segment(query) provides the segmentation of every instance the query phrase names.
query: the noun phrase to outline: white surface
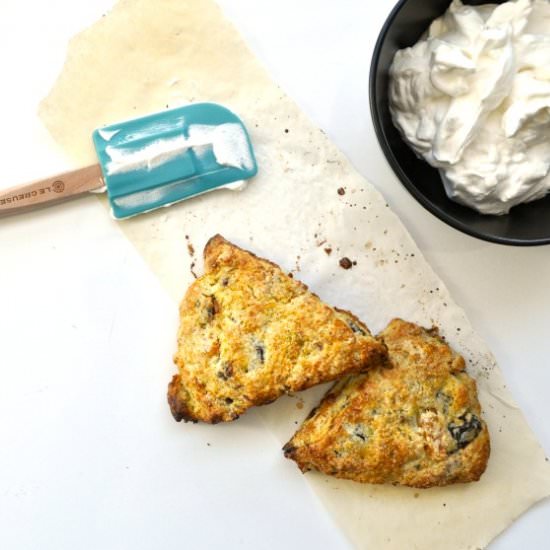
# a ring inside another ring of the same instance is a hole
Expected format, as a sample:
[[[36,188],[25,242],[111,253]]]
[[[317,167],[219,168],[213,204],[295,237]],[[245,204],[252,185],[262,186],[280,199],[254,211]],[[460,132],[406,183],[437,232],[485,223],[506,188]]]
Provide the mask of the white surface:
[[[291,463],[282,457],[278,443],[262,426],[254,410],[230,426],[177,425],[171,418],[164,398],[175,342],[176,310],[156,280],[93,197],[67,205],[0,222],[1,286],[0,343],[2,347],[0,398],[0,548],[21,549],[279,548],[350,548]],[[348,155],[360,171],[381,190],[495,354],[511,388],[546,451],[550,453],[548,342],[550,319],[550,248],[520,249],[484,243],[450,229],[422,209],[397,182],[377,146],[368,111],[368,73],[371,52],[379,29],[394,2],[330,1],[219,0],[278,82]],[[35,106],[48,89],[62,65],[65,44],[69,36],[100,15],[112,3],[108,0],[32,2],[0,1],[0,47],[3,69],[0,110],[2,123],[3,187],[68,167],[34,119]],[[548,501],[530,511],[492,545],[493,549],[545,548],[550,507]]]

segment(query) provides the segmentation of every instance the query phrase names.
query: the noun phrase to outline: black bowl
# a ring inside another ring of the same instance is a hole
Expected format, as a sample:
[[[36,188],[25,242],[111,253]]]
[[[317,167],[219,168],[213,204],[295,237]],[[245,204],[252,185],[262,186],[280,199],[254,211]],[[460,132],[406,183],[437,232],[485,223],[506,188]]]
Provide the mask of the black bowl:
[[[448,9],[451,0],[401,0],[393,10],[382,29],[374,51],[370,76],[370,105],[376,133],[384,154],[398,177],[413,196],[427,209],[444,222],[467,234],[492,242],[520,246],[550,244],[550,194],[540,200],[514,207],[509,214],[501,216],[485,215],[451,201],[446,194],[438,171],[416,156],[404,141],[392,122],[388,101],[389,69],[396,51],[415,44],[433,21]],[[486,4],[487,0],[464,2],[471,5]]]

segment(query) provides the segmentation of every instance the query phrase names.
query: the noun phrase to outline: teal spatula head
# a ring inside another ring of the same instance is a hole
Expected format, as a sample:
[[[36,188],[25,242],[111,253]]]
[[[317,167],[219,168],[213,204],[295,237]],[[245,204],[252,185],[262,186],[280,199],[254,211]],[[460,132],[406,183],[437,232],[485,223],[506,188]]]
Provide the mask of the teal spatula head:
[[[125,218],[164,206],[253,177],[257,172],[257,165],[248,133],[242,121],[232,112],[223,106],[212,103],[197,103],[94,130],[93,139],[115,219]]]

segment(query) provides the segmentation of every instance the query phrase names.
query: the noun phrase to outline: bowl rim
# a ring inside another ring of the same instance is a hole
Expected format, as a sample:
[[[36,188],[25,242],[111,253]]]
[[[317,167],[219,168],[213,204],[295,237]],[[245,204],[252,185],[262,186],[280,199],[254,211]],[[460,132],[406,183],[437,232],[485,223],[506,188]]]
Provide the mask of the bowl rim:
[[[452,217],[439,207],[427,199],[413,184],[408,176],[401,168],[389,144],[377,107],[376,77],[380,61],[380,56],[388,33],[395,19],[408,0],[399,0],[386,19],[382,27],[373,51],[369,75],[369,101],[372,119],[378,143],[387,161],[395,174],[412,196],[428,211],[445,223],[464,233],[482,240],[499,244],[515,246],[537,246],[550,244],[550,236],[533,239],[522,239],[507,237],[501,237],[485,234]]]

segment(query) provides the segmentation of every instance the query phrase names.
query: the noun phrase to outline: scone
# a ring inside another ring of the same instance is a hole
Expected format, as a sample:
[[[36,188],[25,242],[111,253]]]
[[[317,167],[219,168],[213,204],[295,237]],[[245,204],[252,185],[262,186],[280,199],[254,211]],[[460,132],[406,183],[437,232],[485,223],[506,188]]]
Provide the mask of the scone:
[[[211,239],[205,247],[205,274],[190,286],[180,306],[180,323],[177,352],[174,359],[179,371],[169,385],[168,400],[175,420],[215,423],[234,420],[252,406],[272,402],[284,393],[299,391],[324,382],[332,381],[344,375],[363,372],[380,362],[385,356],[385,346],[374,338],[364,324],[351,314],[326,305],[303,284],[284,273],[278,266],[237,247],[218,235]]]
[[[302,471],[317,470],[329,475],[365,483],[402,485],[423,488],[478,480],[485,470],[490,451],[489,433],[481,417],[475,382],[465,372],[465,360],[450,348],[434,329],[428,330],[396,318],[378,337],[387,345],[390,368],[376,368],[363,375],[348,377],[335,385],[284,448],[285,456],[296,461]]]

